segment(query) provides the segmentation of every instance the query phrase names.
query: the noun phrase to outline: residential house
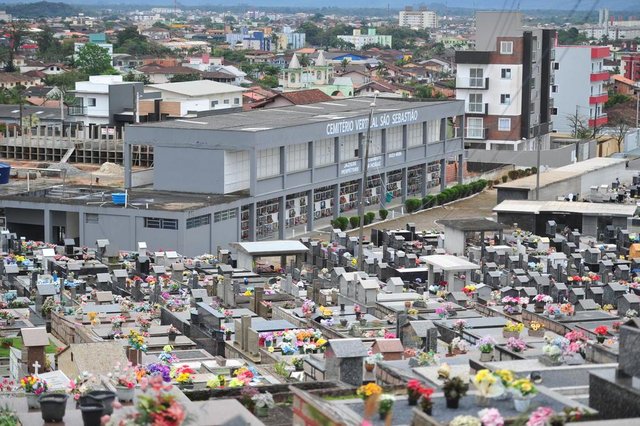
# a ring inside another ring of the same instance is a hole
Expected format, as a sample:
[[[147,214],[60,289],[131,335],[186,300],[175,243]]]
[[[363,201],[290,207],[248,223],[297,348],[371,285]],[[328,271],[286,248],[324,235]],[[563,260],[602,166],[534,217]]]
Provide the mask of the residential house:
[[[156,27],[153,27],[142,30],[140,33],[144,36],[151,40],[156,41],[160,41],[167,40],[171,38],[171,34],[169,30],[164,28]]]
[[[159,84],[169,83],[172,78],[177,75],[197,74],[201,76],[201,72],[196,69],[184,66],[165,66],[155,63],[144,65],[137,68],[137,71],[143,73],[149,78],[150,83]]]
[[[38,77],[33,77],[26,75],[18,73],[12,73],[0,72],[0,88],[6,89],[10,89],[19,86],[30,87],[42,84],[42,79]]]
[[[322,102],[332,101],[334,99],[319,89],[306,89],[308,90],[303,90],[279,93],[265,100],[260,107],[267,109],[268,108],[274,108],[295,105],[307,105]],[[258,108],[257,104],[253,109]]]

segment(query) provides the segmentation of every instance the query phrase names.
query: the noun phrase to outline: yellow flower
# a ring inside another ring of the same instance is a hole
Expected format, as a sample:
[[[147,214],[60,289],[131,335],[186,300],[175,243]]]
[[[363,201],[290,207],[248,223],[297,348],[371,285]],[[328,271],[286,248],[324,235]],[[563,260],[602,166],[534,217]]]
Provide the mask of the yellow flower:
[[[504,384],[507,385],[513,382],[514,378],[513,374],[510,370],[506,370],[502,369],[500,370],[496,370],[495,373],[498,377],[500,377]]]

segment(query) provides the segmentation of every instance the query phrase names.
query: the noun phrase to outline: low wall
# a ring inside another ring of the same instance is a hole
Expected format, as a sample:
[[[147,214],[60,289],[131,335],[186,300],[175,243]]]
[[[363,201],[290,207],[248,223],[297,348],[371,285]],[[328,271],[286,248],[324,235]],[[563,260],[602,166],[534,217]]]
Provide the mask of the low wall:
[[[537,165],[537,151],[514,151],[466,149],[466,161],[471,162],[509,164],[518,167],[531,167]],[[540,153],[540,165],[548,167],[558,167],[570,164],[574,161],[576,148],[574,143],[557,149],[543,150]],[[595,152],[595,140],[589,143],[589,158],[592,157],[591,152]],[[593,151],[591,146],[593,143]]]

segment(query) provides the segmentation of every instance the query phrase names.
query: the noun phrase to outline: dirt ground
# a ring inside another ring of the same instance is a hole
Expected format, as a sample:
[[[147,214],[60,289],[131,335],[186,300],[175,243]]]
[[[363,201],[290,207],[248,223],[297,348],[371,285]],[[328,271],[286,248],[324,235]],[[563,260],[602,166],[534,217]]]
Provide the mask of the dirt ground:
[[[404,229],[407,223],[415,223],[418,230],[439,229],[443,229],[437,222],[443,219],[470,218],[489,218],[494,216],[492,210],[496,203],[497,190],[486,190],[479,194],[473,197],[452,203],[443,207],[438,207],[383,222],[375,223],[365,228],[365,234],[369,233],[366,229]],[[357,235],[357,230],[349,231],[351,235]]]

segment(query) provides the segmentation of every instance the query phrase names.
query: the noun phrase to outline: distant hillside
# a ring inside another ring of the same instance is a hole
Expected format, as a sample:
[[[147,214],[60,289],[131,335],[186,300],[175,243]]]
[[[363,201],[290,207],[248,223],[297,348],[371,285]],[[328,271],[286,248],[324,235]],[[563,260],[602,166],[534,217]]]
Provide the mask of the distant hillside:
[[[79,10],[78,8],[69,4],[60,2],[54,2],[38,1],[40,2],[10,4],[4,3],[0,4],[0,9],[5,10],[14,17],[19,18],[36,18],[59,17],[64,17],[76,15]]]

